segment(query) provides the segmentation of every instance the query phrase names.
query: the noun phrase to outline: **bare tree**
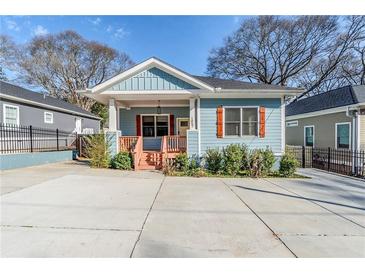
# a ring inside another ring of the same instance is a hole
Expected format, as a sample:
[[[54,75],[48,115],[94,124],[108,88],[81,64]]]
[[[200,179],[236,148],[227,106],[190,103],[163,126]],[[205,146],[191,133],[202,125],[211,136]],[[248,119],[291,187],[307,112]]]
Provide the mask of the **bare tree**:
[[[4,70],[4,68],[10,68],[14,61],[14,55],[15,45],[9,36],[5,35],[0,35],[0,80],[8,80],[8,79]]]
[[[342,71],[342,77],[350,84],[361,85],[365,85],[365,41],[361,41],[363,42],[359,42],[354,46],[353,50],[347,60],[343,63],[341,67]]]
[[[360,41],[364,32],[364,16],[353,16],[341,19],[346,19],[346,23],[339,24],[339,17],[329,16],[292,16],[288,17],[276,16],[260,16],[244,21],[237,31],[231,36],[226,39],[223,47],[213,50],[208,59],[208,73],[214,76],[233,79],[238,79],[271,84],[297,86],[304,86],[311,91],[318,88],[331,77],[337,77],[335,73],[339,66],[347,57],[355,42]]]
[[[19,79],[29,84],[42,87],[45,90],[52,96],[63,99],[71,103],[78,105],[86,110],[90,110],[95,101],[76,93],[77,90],[91,87],[120,72],[132,65],[132,61],[126,54],[94,41],[88,41],[73,31],[66,31],[58,34],[52,34],[44,36],[38,36],[25,45],[17,46],[15,55],[16,65],[13,69],[17,72]]]

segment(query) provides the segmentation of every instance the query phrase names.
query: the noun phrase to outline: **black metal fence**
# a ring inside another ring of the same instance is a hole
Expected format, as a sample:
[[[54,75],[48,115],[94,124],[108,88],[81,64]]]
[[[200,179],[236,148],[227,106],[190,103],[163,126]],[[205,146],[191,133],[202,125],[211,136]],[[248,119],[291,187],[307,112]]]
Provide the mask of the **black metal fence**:
[[[0,154],[7,154],[16,153],[33,152],[56,151],[75,149],[76,145],[77,134],[59,130],[60,129],[50,130],[52,129],[39,128],[30,126],[14,125],[0,123]]]
[[[294,155],[299,162],[302,168],[306,168],[310,167],[346,175],[360,177],[365,178],[365,151],[359,150],[338,149],[328,148],[316,148],[300,146],[287,146],[286,150]]]

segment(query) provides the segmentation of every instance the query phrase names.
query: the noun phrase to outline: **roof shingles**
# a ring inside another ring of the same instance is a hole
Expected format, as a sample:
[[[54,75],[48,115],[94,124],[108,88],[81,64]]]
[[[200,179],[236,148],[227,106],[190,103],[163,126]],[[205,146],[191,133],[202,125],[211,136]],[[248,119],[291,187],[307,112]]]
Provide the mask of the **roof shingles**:
[[[58,108],[76,113],[82,116],[83,115],[97,119],[101,119],[99,117],[77,106],[64,101],[60,99],[55,98],[48,96],[44,96],[43,94],[31,91],[21,87],[2,81],[0,81],[0,95],[6,95],[16,97],[20,99],[23,99],[42,104],[47,105],[51,108]]]
[[[333,108],[355,104],[361,103],[365,103],[365,85],[360,86],[347,86],[332,90],[313,96],[295,101],[290,104],[286,108],[286,116],[290,116],[328,109]]]

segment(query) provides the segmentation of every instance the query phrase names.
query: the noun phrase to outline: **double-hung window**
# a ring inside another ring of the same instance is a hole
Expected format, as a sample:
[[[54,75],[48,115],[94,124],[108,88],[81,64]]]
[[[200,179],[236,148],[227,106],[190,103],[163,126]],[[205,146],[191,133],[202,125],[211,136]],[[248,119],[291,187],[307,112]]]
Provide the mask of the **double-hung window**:
[[[304,139],[305,146],[308,146],[313,147],[314,145],[314,126],[305,126],[304,129]]]
[[[156,137],[167,136],[169,131],[169,120],[168,122],[169,116],[167,115],[143,115],[142,117],[142,121],[143,137]]]
[[[339,149],[350,149],[350,142],[351,130],[350,123],[337,123],[336,126],[336,148]]]
[[[258,107],[226,107],[224,113],[224,136],[233,136],[237,137],[246,136],[258,136]]]
[[[5,124],[18,125],[19,125],[19,107],[17,106],[5,104],[3,106],[3,121]]]

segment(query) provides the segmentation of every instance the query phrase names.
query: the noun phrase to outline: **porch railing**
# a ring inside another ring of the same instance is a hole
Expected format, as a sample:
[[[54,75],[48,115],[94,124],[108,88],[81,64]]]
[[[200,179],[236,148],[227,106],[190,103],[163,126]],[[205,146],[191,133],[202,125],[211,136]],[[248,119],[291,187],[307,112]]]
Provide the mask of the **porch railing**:
[[[134,166],[134,170],[138,170],[139,166],[143,151],[143,144],[142,137],[138,135],[137,140],[133,148],[132,149],[132,154]]]
[[[136,144],[139,137],[140,136],[123,136],[119,138],[119,143],[120,151],[125,151],[132,152],[133,149]]]
[[[186,150],[186,144],[187,146],[186,138],[185,136],[173,135],[169,136],[163,136],[166,137],[166,146],[167,152],[176,153],[181,152],[185,152]]]

